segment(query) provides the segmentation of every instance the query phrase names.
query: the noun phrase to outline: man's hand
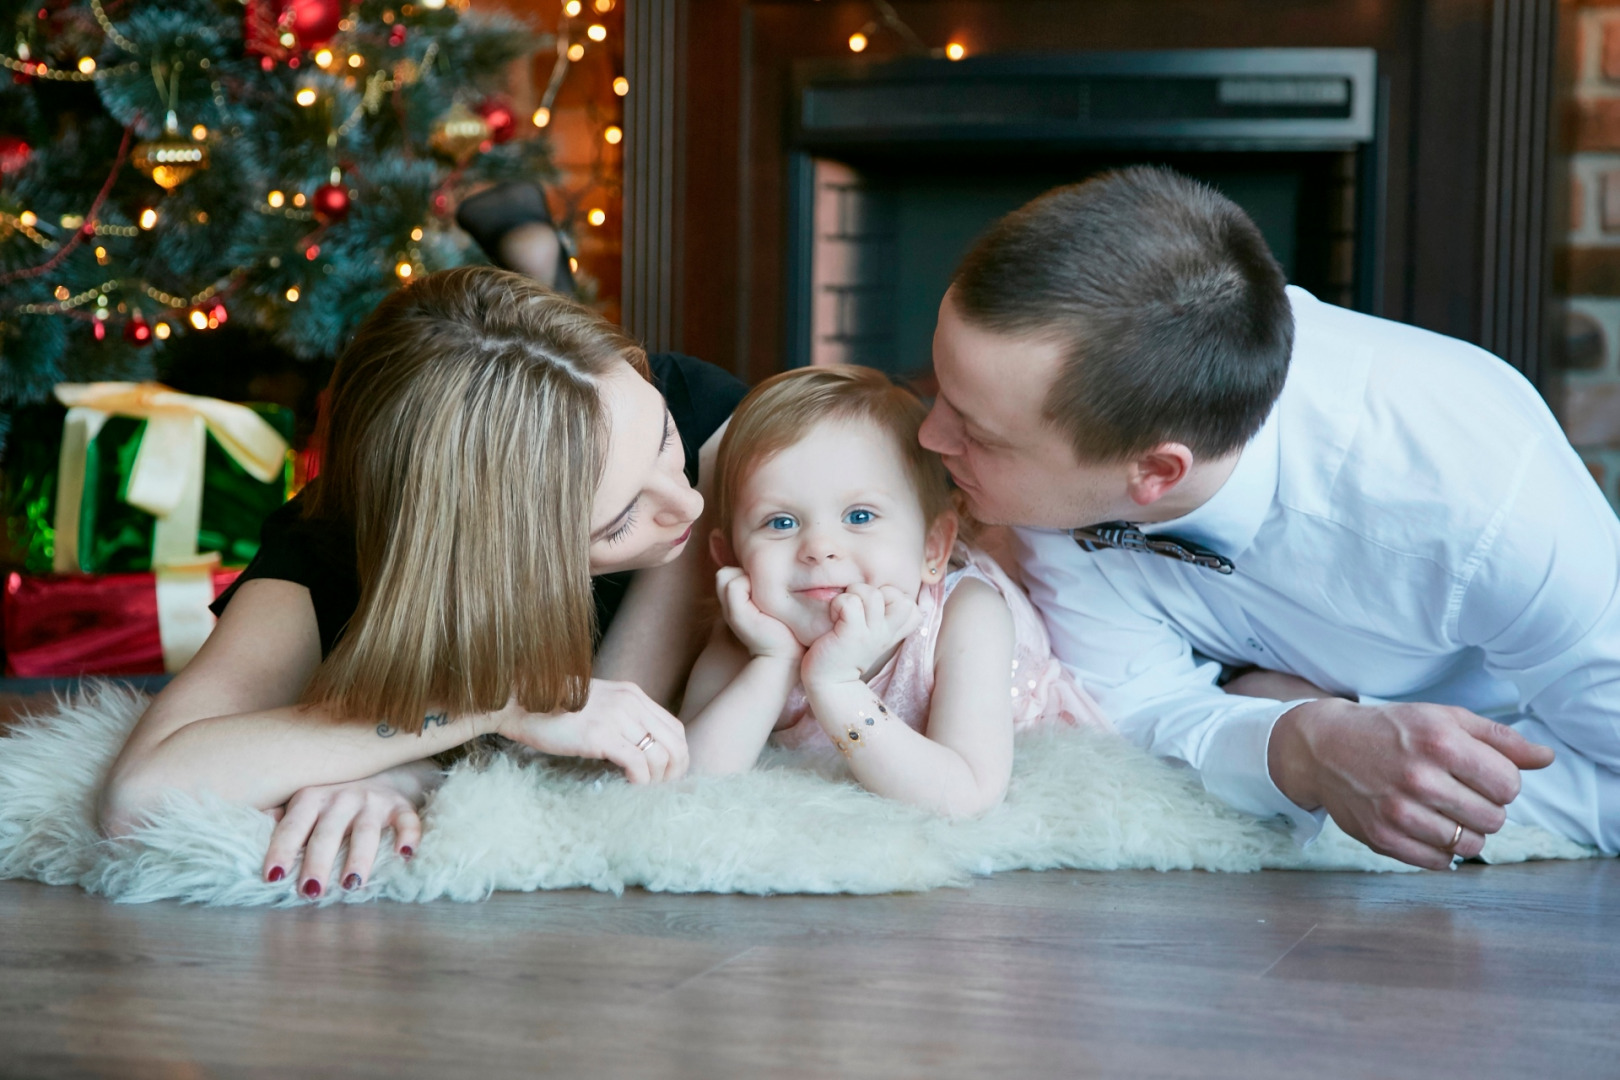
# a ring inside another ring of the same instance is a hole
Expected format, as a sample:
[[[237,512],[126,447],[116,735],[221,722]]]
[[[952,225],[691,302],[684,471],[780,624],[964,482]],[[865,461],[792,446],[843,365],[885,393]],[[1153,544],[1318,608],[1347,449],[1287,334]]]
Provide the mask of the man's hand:
[[[893,586],[874,587],[857,583],[830,601],[831,630],[811,645],[801,664],[801,677],[806,684],[859,681],[870,666],[888,650],[917,629],[922,619],[916,603]]]
[[[1425,704],[1358,705],[1332,697],[1299,705],[1279,719],[1272,733],[1268,755],[1271,777],[1285,796],[1305,809],[1325,808],[1340,827],[1375,850],[1415,866],[1445,870],[1455,855],[1470,857],[1482,851],[1485,836],[1502,828],[1506,806],[1519,794],[1519,771],[1549,766],[1555,754],[1548,748],[1528,742],[1514,730],[1460,708]],[[1451,842],[1459,823],[1464,830],[1454,846]]]
[[[751,579],[740,567],[722,567],[716,574],[716,589],[726,623],[752,657],[776,657],[796,662],[805,649],[785,624],[761,610],[753,600]]]

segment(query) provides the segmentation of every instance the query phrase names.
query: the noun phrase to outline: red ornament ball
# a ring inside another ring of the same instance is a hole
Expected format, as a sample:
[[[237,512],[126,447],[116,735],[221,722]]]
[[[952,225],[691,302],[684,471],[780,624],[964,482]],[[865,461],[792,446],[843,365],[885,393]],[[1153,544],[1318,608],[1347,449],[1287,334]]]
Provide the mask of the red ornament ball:
[[[407,35],[406,27],[402,24],[396,23],[390,30],[388,38],[388,44],[393,47],[400,47],[405,43]]]
[[[0,135],[0,177],[10,177],[22,169],[30,158],[32,151],[31,147],[22,139],[11,135]]]
[[[341,0],[288,0],[283,7],[280,21],[296,38],[298,49],[312,50],[329,42],[339,31],[344,15],[344,6]]]
[[[221,325],[228,321],[228,313],[225,305],[221,302],[216,301],[212,306],[208,314]]]
[[[312,195],[311,204],[312,211],[318,220],[324,223],[329,223],[342,220],[349,211],[351,203],[351,193],[339,183],[325,183],[316,188]]]
[[[507,102],[498,98],[485,99],[476,109],[477,113],[484,118],[489,128],[490,140],[496,144],[506,143],[515,135],[517,125],[515,113]]]
[[[154,336],[152,327],[142,316],[134,315],[126,322],[123,332],[124,340],[131,345],[137,347],[142,347],[150,343]]]

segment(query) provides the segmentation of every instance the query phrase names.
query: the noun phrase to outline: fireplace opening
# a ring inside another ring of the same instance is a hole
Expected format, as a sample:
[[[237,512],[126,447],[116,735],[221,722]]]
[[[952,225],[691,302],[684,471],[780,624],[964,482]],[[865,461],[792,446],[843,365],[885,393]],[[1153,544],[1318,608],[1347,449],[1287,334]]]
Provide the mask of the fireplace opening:
[[[937,306],[959,261],[985,226],[1046,190],[1130,164],[1162,164],[1216,187],[1252,215],[1290,281],[1337,305],[1374,310],[1379,184],[1371,53],[1347,50],[1258,50],[1250,52],[1106,54],[1027,60],[994,57],[977,68],[919,60],[868,66],[818,64],[800,72],[794,149],[787,351],[792,365],[859,363],[909,378],[927,374]]]

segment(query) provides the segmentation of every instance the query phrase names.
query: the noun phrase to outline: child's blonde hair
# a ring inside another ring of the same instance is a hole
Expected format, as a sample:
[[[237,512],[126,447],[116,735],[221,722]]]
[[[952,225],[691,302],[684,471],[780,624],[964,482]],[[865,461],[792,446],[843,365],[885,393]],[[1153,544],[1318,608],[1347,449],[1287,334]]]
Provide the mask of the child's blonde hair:
[[[773,376],[756,386],[735,410],[718,449],[716,491],[717,522],[729,540],[740,491],[748,476],[766,460],[803,439],[817,423],[836,419],[861,419],[871,421],[895,440],[928,524],[954,508],[949,476],[937,454],[922,447],[917,434],[928,411],[919,399],[875,369],[853,366],[799,368]]]

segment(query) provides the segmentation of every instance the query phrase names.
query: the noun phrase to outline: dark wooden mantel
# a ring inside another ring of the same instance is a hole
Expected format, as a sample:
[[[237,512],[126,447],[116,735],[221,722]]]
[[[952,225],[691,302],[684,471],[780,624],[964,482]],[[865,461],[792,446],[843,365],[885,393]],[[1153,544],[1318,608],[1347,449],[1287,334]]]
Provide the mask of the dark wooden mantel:
[[[1482,344],[1540,382],[1548,368],[1549,220],[1559,220],[1562,185],[1550,184],[1558,0],[897,0],[895,7],[925,42],[939,44],[958,36],[974,53],[1187,48],[1360,47],[1377,49],[1387,128],[1376,308],[1379,313]],[[800,58],[849,56],[845,41],[874,14],[865,0],[627,0],[627,70],[632,79],[626,164],[625,321],[653,347],[686,350],[756,380],[782,367],[786,221],[786,110],[792,63]],[[896,55],[899,44],[892,35],[875,37],[871,55]]]

